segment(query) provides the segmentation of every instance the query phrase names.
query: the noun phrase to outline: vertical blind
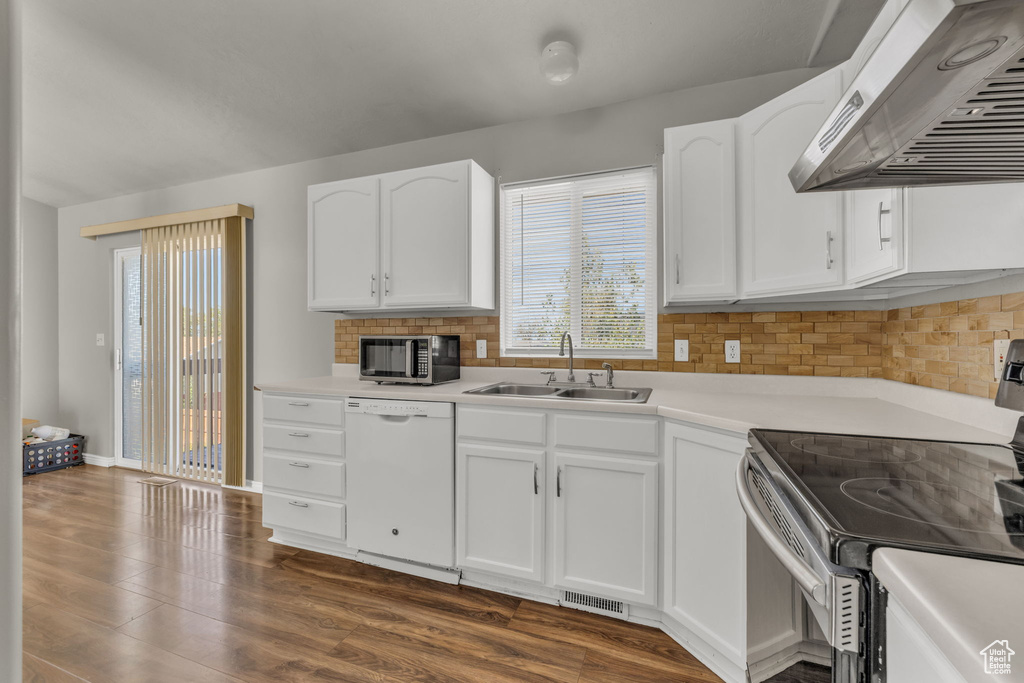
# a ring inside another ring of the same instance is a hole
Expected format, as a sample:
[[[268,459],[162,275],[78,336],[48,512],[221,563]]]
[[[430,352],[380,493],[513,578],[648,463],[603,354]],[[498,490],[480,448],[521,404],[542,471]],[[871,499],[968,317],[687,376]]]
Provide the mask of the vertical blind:
[[[531,183],[502,185],[502,355],[540,356],[556,354],[562,332],[570,331],[580,356],[615,358],[653,358],[656,352],[655,254],[656,242],[656,175],[652,166],[637,169]]]
[[[238,485],[243,484],[243,364],[241,284],[242,218],[232,217],[142,230],[142,382],[143,386],[142,463],[146,471],[199,480]]]

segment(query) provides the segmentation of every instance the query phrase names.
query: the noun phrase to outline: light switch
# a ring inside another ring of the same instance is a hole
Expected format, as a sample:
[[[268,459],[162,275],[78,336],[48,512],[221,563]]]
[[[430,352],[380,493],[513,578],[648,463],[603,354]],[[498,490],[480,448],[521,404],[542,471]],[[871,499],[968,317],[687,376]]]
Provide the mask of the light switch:
[[[674,360],[677,362],[688,362],[689,358],[688,340],[678,339],[674,341]]]
[[[102,333],[96,333],[96,346],[101,347],[105,345],[105,335]]]
[[[483,359],[487,358],[487,343],[485,339],[476,340],[476,357],[479,359]]]

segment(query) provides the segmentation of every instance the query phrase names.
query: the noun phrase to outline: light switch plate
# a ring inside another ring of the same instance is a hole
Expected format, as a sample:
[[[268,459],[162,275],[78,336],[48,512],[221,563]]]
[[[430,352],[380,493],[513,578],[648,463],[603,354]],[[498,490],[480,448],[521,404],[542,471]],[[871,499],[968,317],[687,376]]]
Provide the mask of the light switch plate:
[[[726,363],[740,363],[740,340],[725,340],[725,359]]]
[[[485,339],[476,340],[476,357],[479,359],[483,359],[487,358],[487,343]]]
[[[105,335],[102,333],[96,333],[96,346],[101,347],[105,345]]]
[[[678,339],[674,341],[674,360],[677,362],[688,362],[689,360],[688,340]]]
[[[1007,353],[1009,348],[1010,339],[996,339],[994,342],[994,351],[993,355],[994,363],[994,379],[998,381],[1001,379]]]

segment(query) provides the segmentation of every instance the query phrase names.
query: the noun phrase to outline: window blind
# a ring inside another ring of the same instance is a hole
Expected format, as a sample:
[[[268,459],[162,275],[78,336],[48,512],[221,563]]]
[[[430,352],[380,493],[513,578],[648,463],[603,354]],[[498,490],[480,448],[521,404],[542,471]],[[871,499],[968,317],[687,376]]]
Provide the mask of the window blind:
[[[656,353],[655,253],[656,225],[656,175],[653,167],[502,186],[502,356],[556,356],[562,332],[571,332],[579,356],[609,358],[654,358]]]

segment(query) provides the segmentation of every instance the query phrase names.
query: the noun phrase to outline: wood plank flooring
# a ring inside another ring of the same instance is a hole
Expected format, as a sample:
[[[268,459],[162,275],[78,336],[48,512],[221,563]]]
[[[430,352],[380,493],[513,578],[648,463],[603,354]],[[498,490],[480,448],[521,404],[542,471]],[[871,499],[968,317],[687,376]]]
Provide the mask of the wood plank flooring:
[[[720,680],[677,643],[655,629],[472,588],[452,586],[328,556],[269,543],[259,495],[186,481],[160,488],[140,485],[141,472],[86,466],[31,476],[24,479],[24,680],[34,682],[151,683],[245,681],[336,681],[373,683],[455,681],[464,683],[534,681],[569,683],[655,682],[710,683]]]

